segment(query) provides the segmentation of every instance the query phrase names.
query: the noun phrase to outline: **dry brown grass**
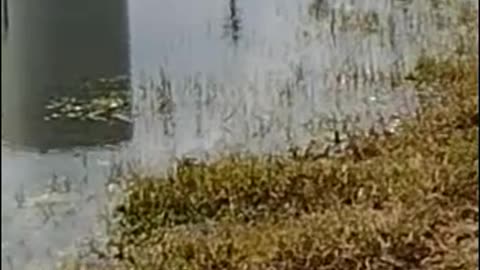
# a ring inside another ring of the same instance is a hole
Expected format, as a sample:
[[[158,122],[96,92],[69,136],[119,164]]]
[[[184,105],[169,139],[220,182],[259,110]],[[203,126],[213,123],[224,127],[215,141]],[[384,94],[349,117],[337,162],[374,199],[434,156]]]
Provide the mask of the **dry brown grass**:
[[[477,134],[477,92],[476,61],[456,63],[450,61],[419,66],[418,76],[427,76],[422,82],[432,79],[442,88],[435,93],[444,97],[437,106],[425,108],[417,118],[403,125],[404,132],[388,137],[364,137],[353,140],[346,156],[330,159],[312,160],[300,157],[228,157],[209,164],[183,165],[167,179],[138,179],[129,190],[129,202],[118,209],[123,216],[119,238],[115,245],[122,248],[121,257],[139,269],[319,269],[326,266],[332,269],[473,269],[476,265],[476,250],[478,203],[477,180],[478,175]]]
[[[399,134],[373,134],[367,137],[353,137],[344,156],[314,159],[304,155],[262,156],[228,156],[209,163],[182,163],[165,178],[129,179],[133,183],[127,190],[127,201],[116,209],[121,219],[110,243],[117,250],[114,255],[119,263],[115,269],[280,269],[288,270],[319,269],[477,269],[478,207],[478,111],[477,94],[478,78],[477,51],[463,49],[442,61],[427,57],[420,59],[415,73],[408,77],[416,82],[418,91],[436,97],[425,99],[415,118],[404,122]]]

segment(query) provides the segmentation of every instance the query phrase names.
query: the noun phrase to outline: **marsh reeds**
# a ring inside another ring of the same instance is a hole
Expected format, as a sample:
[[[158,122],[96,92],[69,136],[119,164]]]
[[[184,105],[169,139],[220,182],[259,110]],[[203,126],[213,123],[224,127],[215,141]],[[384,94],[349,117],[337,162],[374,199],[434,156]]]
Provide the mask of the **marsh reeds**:
[[[478,210],[477,169],[478,163],[477,142],[477,66],[476,55],[471,60],[459,62],[454,58],[438,62],[427,57],[420,59],[414,76],[420,92],[423,86],[434,86],[435,94],[442,97],[441,104],[425,106],[417,117],[402,124],[403,131],[386,137],[381,133],[355,137],[347,145],[343,156],[311,160],[300,153],[288,155],[229,155],[210,162],[188,162],[181,164],[165,178],[130,179],[132,184],[126,189],[127,200],[115,209],[120,221],[110,244],[116,247],[116,259],[135,269],[318,269],[327,267],[333,269],[475,269],[477,262]]]
[[[405,77],[414,85],[420,97],[414,116],[400,123],[401,132],[389,132],[384,129],[373,129],[367,134],[351,134],[338,155],[317,155],[313,159],[310,151],[294,148],[285,153],[260,155],[247,153],[227,154],[212,160],[182,160],[163,177],[142,176],[136,173],[123,178],[125,199],[114,210],[117,219],[109,241],[112,256],[119,265],[111,269],[296,269],[473,269],[477,268],[478,234],[478,92],[478,51],[461,49],[453,52],[447,50],[442,58],[426,55],[418,59],[415,71]],[[339,126],[338,122],[334,124],[334,140],[340,141]],[[475,43],[475,37],[467,36],[461,46]],[[472,34],[478,27],[475,22],[469,26]]]

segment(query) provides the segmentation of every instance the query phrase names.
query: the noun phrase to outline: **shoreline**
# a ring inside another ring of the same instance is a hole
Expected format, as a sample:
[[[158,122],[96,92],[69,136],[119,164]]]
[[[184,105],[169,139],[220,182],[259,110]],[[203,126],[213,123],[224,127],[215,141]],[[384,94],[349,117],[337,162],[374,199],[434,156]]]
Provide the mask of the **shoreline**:
[[[313,269],[326,266],[337,269],[445,269],[457,267],[471,270],[477,265],[478,205],[478,77],[478,51],[474,50],[476,38],[470,36],[443,60],[425,56],[418,61],[416,72],[408,76],[416,85],[416,92],[436,95],[435,103],[424,99],[416,116],[400,124],[402,131],[398,133],[354,137],[343,156],[313,160],[301,154],[274,156],[246,156],[230,155],[208,163],[191,163],[185,161],[166,177],[141,177],[133,172],[125,177],[126,185],[127,200],[116,208],[123,224],[118,223],[109,245],[118,252],[102,254],[107,257],[115,257],[115,269],[253,269]],[[479,31],[475,21],[469,34]],[[60,269],[84,269],[64,267]]]

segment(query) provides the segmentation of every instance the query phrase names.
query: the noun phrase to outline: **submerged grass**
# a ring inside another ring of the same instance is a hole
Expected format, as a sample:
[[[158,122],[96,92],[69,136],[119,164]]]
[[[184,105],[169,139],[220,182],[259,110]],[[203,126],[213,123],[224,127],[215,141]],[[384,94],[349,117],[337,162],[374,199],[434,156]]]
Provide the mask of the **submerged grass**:
[[[402,124],[402,132],[352,137],[343,156],[317,158],[301,153],[275,156],[231,155],[209,162],[183,161],[165,177],[142,177],[133,174],[127,178],[126,200],[115,209],[119,220],[111,237],[109,254],[115,258],[115,269],[350,269],[477,269],[478,209],[478,102],[478,51],[474,50],[463,50],[441,60],[429,57],[421,58],[414,73],[407,77],[415,82],[418,92],[427,94],[415,117]]]

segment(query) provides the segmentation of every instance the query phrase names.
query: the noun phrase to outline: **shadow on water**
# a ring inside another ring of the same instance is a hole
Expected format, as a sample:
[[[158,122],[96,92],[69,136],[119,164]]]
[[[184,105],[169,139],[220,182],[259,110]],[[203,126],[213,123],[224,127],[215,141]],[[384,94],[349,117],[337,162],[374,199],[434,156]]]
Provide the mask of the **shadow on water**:
[[[2,24],[2,31],[7,32],[8,32],[9,25],[8,0],[3,0],[2,3],[2,19],[3,17]]]
[[[45,106],[52,97],[68,95],[80,98],[87,96],[80,84],[86,79],[127,75],[130,71],[127,2],[120,0],[66,2],[59,0],[34,1],[28,0],[17,0],[8,2],[8,35],[2,42],[2,268],[13,264],[14,269],[23,269],[34,258],[45,259],[59,247],[64,247],[72,243],[73,236],[79,236],[88,231],[96,217],[95,202],[88,198],[98,187],[104,177],[105,168],[98,164],[98,160],[108,159],[110,150],[92,148],[108,144],[115,145],[131,139],[132,129],[130,123],[116,122],[74,121],[43,121],[46,114]],[[66,191],[73,193],[67,197],[76,198],[73,206],[62,210],[65,215],[57,220],[50,220],[44,209],[51,209],[51,204],[46,208],[38,206],[45,194],[39,193],[50,181],[67,186],[63,193],[55,193],[60,201],[67,196]],[[88,179],[96,186],[82,187]]]
[[[115,1],[106,1],[102,4],[91,5],[86,3],[68,4],[58,1],[39,2],[22,0],[13,2],[10,8],[11,18],[10,36],[2,45],[2,113],[3,117],[2,132],[3,138],[18,145],[40,149],[44,151],[54,148],[69,148],[73,146],[90,146],[108,143],[116,143],[130,139],[131,129],[128,125],[69,121],[55,122],[44,121],[45,106],[50,98],[64,94],[81,97],[85,95],[77,82],[84,78],[112,77],[116,75],[129,73],[128,43],[126,15],[126,3],[116,4]]]
[[[8,37],[2,41],[2,143],[38,150],[40,154],[2,145],[2,266],[8,266],[7,256],[17,268],[37,257],[43,258],[53,250],[69,247],[76,237],[86,233],[94,222],[100,204],[89,195],[100,190],[112,160],[110,155],[122,152],[121,162],[138,161],[140,165],[160,170],[173,158],[192,153],[207,153],[219,150],[267,152],[282,150],[290,144],[303,144],[314,138],[340,140],[338,131],[344,131],[354,124],[364,128],[383,120],[394,120],[415,110],[416,99],[410,86],[403,81],[403,75],[412,69],[417,57],[427,49],[432,51],[437,43],[448,42],[448,31],[438,25],[449,23],[453,16],[448,6],[433,8],[432,1],[320,0],[231,0],[189,1],[167,0],[127,1],[116,0],[68,2],[57,0],[10,0]],[[133,124],[122,122],[85,122],[69,120],[44,121],[45,106],[52,97],[65,96],[85,97],[79,82],[86,78],[112,77],[131,73]],[[74,214],[59,220],[32,218],[32,213],[16,207],[14,197],[19,200],[53,180],[64,184],[71,180],[81,198],[75,202]],[[126,143],[111,151],[103,145]],[[19,195],[17,190],[21,187],[26,189]],[[31,223],[41,224],[32,229]],[[88,182],[86,187],[76,188]]]

